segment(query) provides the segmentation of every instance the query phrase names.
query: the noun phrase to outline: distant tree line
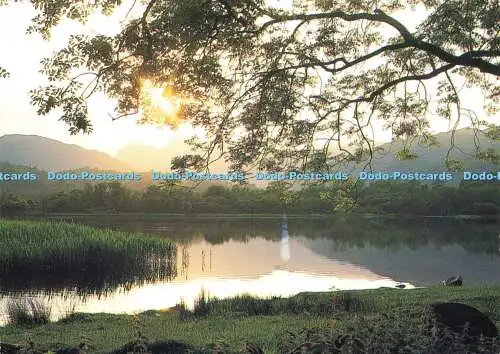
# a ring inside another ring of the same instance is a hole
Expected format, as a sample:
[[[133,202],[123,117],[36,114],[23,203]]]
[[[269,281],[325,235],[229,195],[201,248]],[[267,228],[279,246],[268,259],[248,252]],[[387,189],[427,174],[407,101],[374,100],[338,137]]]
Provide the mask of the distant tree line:
[[[117,182],[93,184],[87,184],[80,188],[50,194],[39,199],[24,199],[18,196],[4,193],[0,199],[0,210],[4,216],[38,213],[114,212],[119,213],[135,212],[154,213],[244,213],[255,214],[259,213],[326,214],[349,212],[384,214],[405,214],[447,216],[460,214],[500,216],[500,189],[496,183],[463,182],[458,186],[443,184],[428,184],[416,182],[385,182],[365,183],[358,181],[349,181],[321,184],[310,184],[300,188],[285,182],[270,183],[266,188],[257,188],[247,185],[237,185],[230,187],[212,185],[202,191],[173,183],[163,183],[150,185],[145,191],[134,191]]]

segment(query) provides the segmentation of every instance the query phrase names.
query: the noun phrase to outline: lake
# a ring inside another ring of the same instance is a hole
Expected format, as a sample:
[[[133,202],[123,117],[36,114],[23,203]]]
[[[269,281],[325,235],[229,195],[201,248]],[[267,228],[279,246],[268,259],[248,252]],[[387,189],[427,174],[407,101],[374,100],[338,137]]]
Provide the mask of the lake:
[[[261,296],[289,296],[304,291],[320,291],[393,287],[402,282],[407,288],[424,287],[440,283],[443,279],[460,274],[466,284],[500,283],[500,237],[498,224],[472,221],[415,219],[394,220],[373,218],[266,218],[204,217],[191,218],[179,217],[152,218],[108,215],[99,217],[64,217],[64,221],[83,223],[98,227],[115,229],[165,237],[175,241],[177,245],[177,267],[167,280],[152,282],[145,282],[109,289],[104,292],[76,290],[69,279],[66,291],[51,291],[50,286],[38,285],[14,292],[4,292],[0,302],[0,322],[5,323],[5,303],[11,296],[38,296],[53,305],[53,318],[58,318],[71,310],[81,312],[134,313],[152,309],[162,309],[171,307],[183,301],[190,307],[203,288],[211,296],[223,298],[245,293]],[[25,284],[35,284],[31,280]]]

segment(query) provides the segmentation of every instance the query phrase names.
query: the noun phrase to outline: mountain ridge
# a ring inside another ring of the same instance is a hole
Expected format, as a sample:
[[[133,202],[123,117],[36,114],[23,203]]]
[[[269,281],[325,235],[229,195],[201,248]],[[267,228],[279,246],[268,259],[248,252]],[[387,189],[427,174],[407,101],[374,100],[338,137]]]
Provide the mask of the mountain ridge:
[[[50,171],[73,170],[85,168],[121,172],[136,171],[145,172],[153,170],[169,171],[170,163],[173,157],[184,153],[188,146],[180,138],[174,139],[162,147],[144,144],[130,143],[121,148],[116,157],[95,149],[87,149],[75,144],[69,144],[53,139],[36,135],[8,134],[0,137],[0,162],[6,162],[16,165],[35,167],[41,170]],[[432,171],[445,170],[445,159],[451,138],[449,133],[440,133],[433,135],[439,143],[439,147],[425,147],[416,143],[411,149],[419,156],[412,160],[399,160],[396,156],[396,152],[402,149],[402,142],[391,142],[379,145],[383,153],[378,152],[374,154],[372,170],[397,171]],[[459,160],[464,160],[464,168],[471,170],[479,170],[498,169],[498,165],[494,165],[474,158],[474,131],[468,127],[455,132],[455,141],[458,147],[450,156]],[[488,140],[482,132],[476,137],[482,148],[500,151],[500,143]],[[222,161],[218,161],[215,165],[210,168],[212,172],[221,173],[226,172],[229,165]],[[361,169],[361,165],[349,164],[341,167],[351,173]]]
[[[396,153],[404,148],[401,141],[390,142],[378,146],[382,151],[373,153],[372,170],[391,172],[397,171],[412,172],[422,172],[446,170],[445,161],[447,152],[451,146],[451,132],[441,132],[433,135],[438,145],[429,147],[422,144],[416,143],[410,146],[409,150],[417,155],[416,159],[401,160],[396,157]],[[498,166],[475,158],[475,151],[476,149],[474,141],[476,138],[481,149],[492,149],[500,153],[500,142],[490,140],[483,132],[477,132],[477,136],[473,129],[469,128],[465,128],[455,131],[454,141],[455,147],[450,153],[450,158],[462,161],[465,169],[474,170],[482,170],[498,169]],[[364,164],[358,164],[350,163],[343,167],[352,172],[358,172],[363,169]]]
[[[134,168],[132,166],[101,151],[93,149],[87,149],[75,144],[69,144],[53,139],[37,135],[7,134],[0,137],[0,161],[18,165],[34,167],[44,170],[70,170],[85,167],[106,170],[126,171]]]

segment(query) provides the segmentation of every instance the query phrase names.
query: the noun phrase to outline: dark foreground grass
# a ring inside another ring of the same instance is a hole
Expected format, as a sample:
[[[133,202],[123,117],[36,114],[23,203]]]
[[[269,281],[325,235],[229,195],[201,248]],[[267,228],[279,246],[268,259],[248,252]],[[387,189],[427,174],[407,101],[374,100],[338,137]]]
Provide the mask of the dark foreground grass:
[[[164,239],[156,237],[146,237],[136,234],[98,229],[87,226],[62,222],[44,222],[0,220],[0,288],[12,291],[36,288],[64,289],[67,285],[87,290],[98,290],[143,280],[154,280],[170,276],[175,271],[176,257],[176,248],[174,244]],[[148,260],[164,260],[159,262],[148,261]]]
[[[0,337],[4,343],[23,343],[28,334],[38,348],[52,351],[63,346],[76,346],[84,335],[87,339],[88,353],[125,353],[130,350],[131,346],[122,351],[117,350],[138,337],[140,330],[142,343],[148,343],[150,350],[157,348],[176,348],[162,352],[182,352],[181,347],[210,353],[217,347],[222,352],[242,352],[245,344],[249,347],[261,347],[265,353],[300,353],[303,347],[312,353],[314,345],[325,352],[336,353],[331,347],[341,342],[350,347],[363,346],[365,353],[466,353],[462,338],[450,335],[432,348],[430,338],[424,334],[425,310],[430,303],[446,301],[461,302],[475,307],[484,312],[499,326],[500,322],[500,285],[497,286],[452,288],[440,287],[409,290],[383,289],[330,293],[303,293],[287,299],[280,298],[261,300],[245,296],[227,300],[211,300],[206,297],[197,303],[203,310],[187,311],[180,319],[179,308],[166,311],[149,311],[135,316],[102,314],[75,314],[57,323],[31,327],[9,326],[0,329]],[[483,353],[496,353],[498,348],[484,342]]]

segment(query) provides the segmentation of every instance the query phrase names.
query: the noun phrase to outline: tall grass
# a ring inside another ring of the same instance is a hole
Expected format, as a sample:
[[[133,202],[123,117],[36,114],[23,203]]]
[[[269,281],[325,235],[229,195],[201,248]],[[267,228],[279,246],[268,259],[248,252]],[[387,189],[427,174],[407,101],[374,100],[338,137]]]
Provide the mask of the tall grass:
[[[306,314],[322,316],[336,315],[340,313],[346,313],[367,312],[374,311],[376,306],[373,300],[367,297],[361,297],[356,292],[342,291],[335,291],[330,296],[318,298],[304,294],[299,295],[288,298],[275,297],[267,298],[259,298],[249,294],[242,294],[231,298],[223,299],[208,296],[203,289],[195,300],[194,309],[191,314],[193,317],[201,317],[211,314],[223,314],[235,313],[249,316],[264,315],[289,315]],[[187,311],[184,304],[180,304],[176,306],[183,309],[183,315]]]
[[[50,322],[51,309],[50,305],[40,300],[33,298],[19,298],[17,299],[8,299],[6,306],[8,323],[11,325],[19,325],[23,326],[28,325],[35,325],[46,324]]]
[[[93,289],[110,290],[116,286],[144,281],[151,281],[176,276],[176,248],[173,243],[158,237],[147,237],[137,234],[98,229],[83,225],[52,221],[43,222],[0,220],[0,290],[28,290],[32,288],[50,288],[56,290],[66,289],[67,287],[83,289],[87,291]]]
[[[202,288],[199,294],[195,300],[194,305],[193,313],[196,317],[200,317],[209,315],[210,313],[210,298],[207,292]]]

